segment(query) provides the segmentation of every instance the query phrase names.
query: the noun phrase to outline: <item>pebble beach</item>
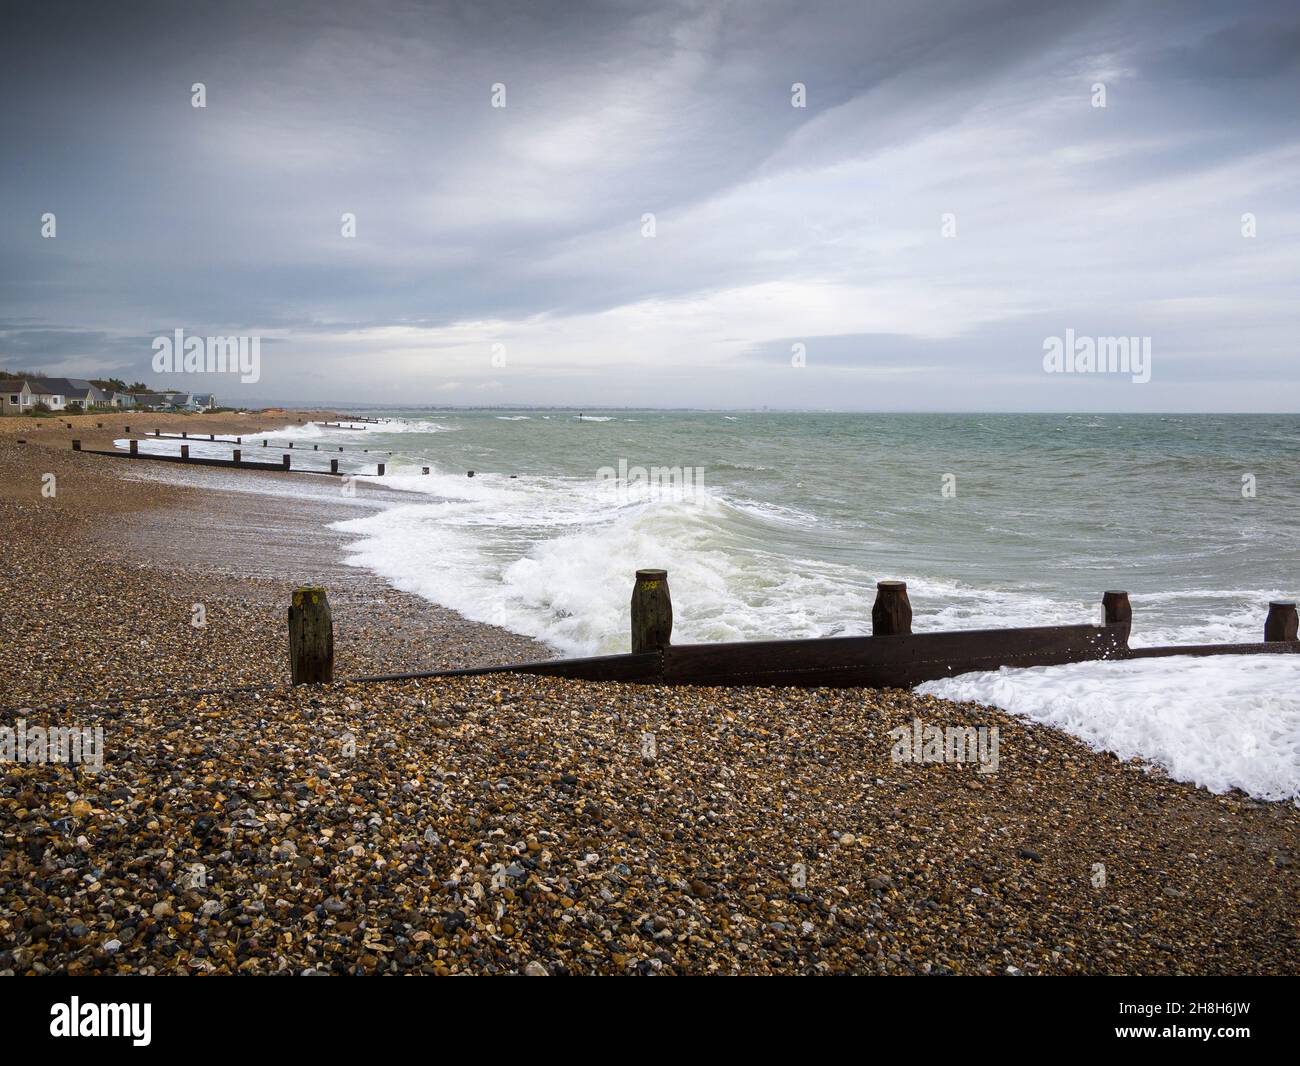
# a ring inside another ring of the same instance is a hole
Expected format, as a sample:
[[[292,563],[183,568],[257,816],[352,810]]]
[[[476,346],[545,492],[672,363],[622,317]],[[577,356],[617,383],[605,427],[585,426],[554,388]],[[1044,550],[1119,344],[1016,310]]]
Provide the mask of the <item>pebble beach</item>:
[[[1295,865],[1300,816],[1295,806],[1202,790],[994,709],[900,691],[671,688],[496,675],[289,688],[283,615],[293,586],[319,580],[334,604],[338,678],[549,657],[534,641],[466,620],[336,562],[338,537],[323,530],[329,516],[213,490],[200,470],[184,485],[140,475],[146,464],[71,452],[73,435],[98,448],[121,430],[45,420],[39,431],[0,419],[0,642],[6,665],[0,688],[0,724],[103,728],[104,768],[0,762],[0,974],[991,974],[1280,974],[1300,971],[1300,904]],[[999,767],[893,762],[889,732],[916,722],[999,729]],[[283,427],[285,415],[186,417],[209,433]],[[41,496],[41,477],[56,475],[58,496]],[[192,625],[194,604],[205,604],[206,627]]]

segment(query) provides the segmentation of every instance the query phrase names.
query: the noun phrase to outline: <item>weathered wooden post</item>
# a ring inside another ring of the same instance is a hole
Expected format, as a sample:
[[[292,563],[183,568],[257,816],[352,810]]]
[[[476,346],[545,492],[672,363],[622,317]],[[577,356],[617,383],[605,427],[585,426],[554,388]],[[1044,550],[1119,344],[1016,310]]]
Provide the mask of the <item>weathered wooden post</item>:
[[[233,463],[237,466],[241,463],[241,449],[237,448],[233,450]]]
[[[182,439],[187,439],[188,435],[187,431],[182,431],[181,434]]]
[[[377,463],[377,476],[384,476],[386,467],[384,463]]]
[[[1106,591],[1103,598],[1104,621],[1106,625],[1115,627],[1123,645],[1127,648],[1131,630],[1132,612],[1128,593],[1124,591]]]
[[[289,450],[294,448],[294,442],[290,441],[288,445]]]
[[[872,636],[897,635],[911,634],[912,612],[905,582],[896,580],[886,580],[877,582],[877,594],[872,610]]]
[[[302,587],[294,591],[288,612],[289,650],[292,684],[332,683],[333,678],[333,634],[332,617],[326,591],[323,587]]]
[[[101,422],[97,422],[96,424],[97,428],[102,429],[104,424]]]
[[[138,456],[138,440],[132,438],[129,442],[129,452],[130,456],[134,457]]]
[[[331,474],[338,474],[339,470],[339,461],[336,459],[332,459],[330,465],[330,470]]]
[[[424,466],[422,469],[422,474],[427,476],[430,472],[430,467]]]
[[[186,445],[181,445],[180,450],[181,459],[188,460],[189,456],[189,447],[186,443]]]
[[[1297,641],[1300,637],[1300,617],[1297,613],[1297,607],[1295,602],[1276,601],[1270,602],[1268,615],[1265,623],[1264,638],[1265,642],[1276,642]]]
[[[156,428],[155,428],[154,432],[154,436],[156,437],[160,437],[160,430]]]
[[[269,443],[268,439],[264,438],[262,442],[262,447],[267,447]]]
[[[290,462],[291,458],[289,454],[285,453],[282,457],[282,468],[286,471],[290,470]]]
[[[72,446],[72,450],[77,451],[81,451],[81,442],[78,438],[71,441]]]
[[[467,470],[467,477],[472,478],[475,476],[475,472],[473,470],[469,470],[468,472]]]
[[[319,449],[319,445],[317,444],[313,444],[313,450],[317,450]]]
[[[672,625],[672,609],[666,569],[640,569],[636,572],[631,601],[631,650],[634,654],[664,647],[670,644]]]
[[[124,432],[128,434],[131,432],[131,428],[129,425],[125,425],[127,426],[124,426]]]
[[[214,442],[215,440],[215,434],[209,434],[209,440]]]

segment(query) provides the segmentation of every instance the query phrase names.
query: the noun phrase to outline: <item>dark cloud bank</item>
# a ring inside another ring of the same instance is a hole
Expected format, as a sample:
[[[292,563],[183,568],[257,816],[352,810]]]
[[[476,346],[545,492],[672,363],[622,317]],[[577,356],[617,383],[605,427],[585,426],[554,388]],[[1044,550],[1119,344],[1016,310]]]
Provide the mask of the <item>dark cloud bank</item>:
[[[257,385],[202,381],[232,402],[528,403],[942,409],[1300,410],[1296,288],[1300,282],[1300,11],[1293,3],[1042,4],[996,3],[174,5],[9,4],[1,48],[0,365],[152,379],[150,339],[170,332],[263,336],[264,370]],[[1044,374],[1043,341],[1065,333],[1151,337],[1151,382]],[[192,85],[203,83],[207,107],[192,107]],[[344,213],[356,216],[356,237],[342,236]],[[46,213],[56,216],[57,236],[41,236]],[[806,107],[791,106],[794,84],[805,86]]]

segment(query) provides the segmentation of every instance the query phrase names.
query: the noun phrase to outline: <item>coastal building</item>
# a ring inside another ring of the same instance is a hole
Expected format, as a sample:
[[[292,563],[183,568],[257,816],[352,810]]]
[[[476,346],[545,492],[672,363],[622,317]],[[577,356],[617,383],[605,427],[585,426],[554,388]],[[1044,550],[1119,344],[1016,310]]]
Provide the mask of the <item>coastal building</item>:
[[[189,409],[192,399],[191,393],[176,391],[166,391],[137,394],[137,406],[145,409],[159,411]]]
[[[40,379],[31,378],[27,380],[33,399],[33,406],[43,404],[49,411],[61,411],[65,409],[66,397],[64,393],[57,391],[55,387]]]
[[[50,411],[85,411],[108,408],[204,412],[214,409],[217,402],[214,394],[197,394],[176,390],[137,393],[105,390],[85,379],[24,376],[0,379],[0,415],[30,414],[41,403]]]
[[[30,387],[25,379],[0,379],[0,412],[4,415],[20,415],[29,413],[34,403]]]
[[[86,411],[93,407],[109,405],[109,394],[86,379],[48,378],[42,379],[42,383],[55,393],[60,394],[64,397],[65,406],[69,408],[75,407]]]

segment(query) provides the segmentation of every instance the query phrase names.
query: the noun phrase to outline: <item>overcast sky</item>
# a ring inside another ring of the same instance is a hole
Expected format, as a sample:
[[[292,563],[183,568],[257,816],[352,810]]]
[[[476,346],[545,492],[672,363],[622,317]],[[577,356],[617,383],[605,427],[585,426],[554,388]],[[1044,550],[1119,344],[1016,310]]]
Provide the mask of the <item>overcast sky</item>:
[[[72,4],[8,2],[0,48],[0,365],[74,376],[115,376],[207,392],[239,405],[285,400],[404,404],[540,404],[946,410],[1300,410],[1300,7],[1295,3],[812,2],[340,4]],[[190,334],[261,336],[261,380],[153,374],[151,341],[180,327]],[[1151,377],[1045,373],[1044,341],[1070,329],[1077,335],[1151,337]],[[202,82],[207,107],[194,108],[192,85]],[[356,237],[342,236],[344,212],[355,216]],[[56,237],[42,236],[44,214],[55,214]]]

